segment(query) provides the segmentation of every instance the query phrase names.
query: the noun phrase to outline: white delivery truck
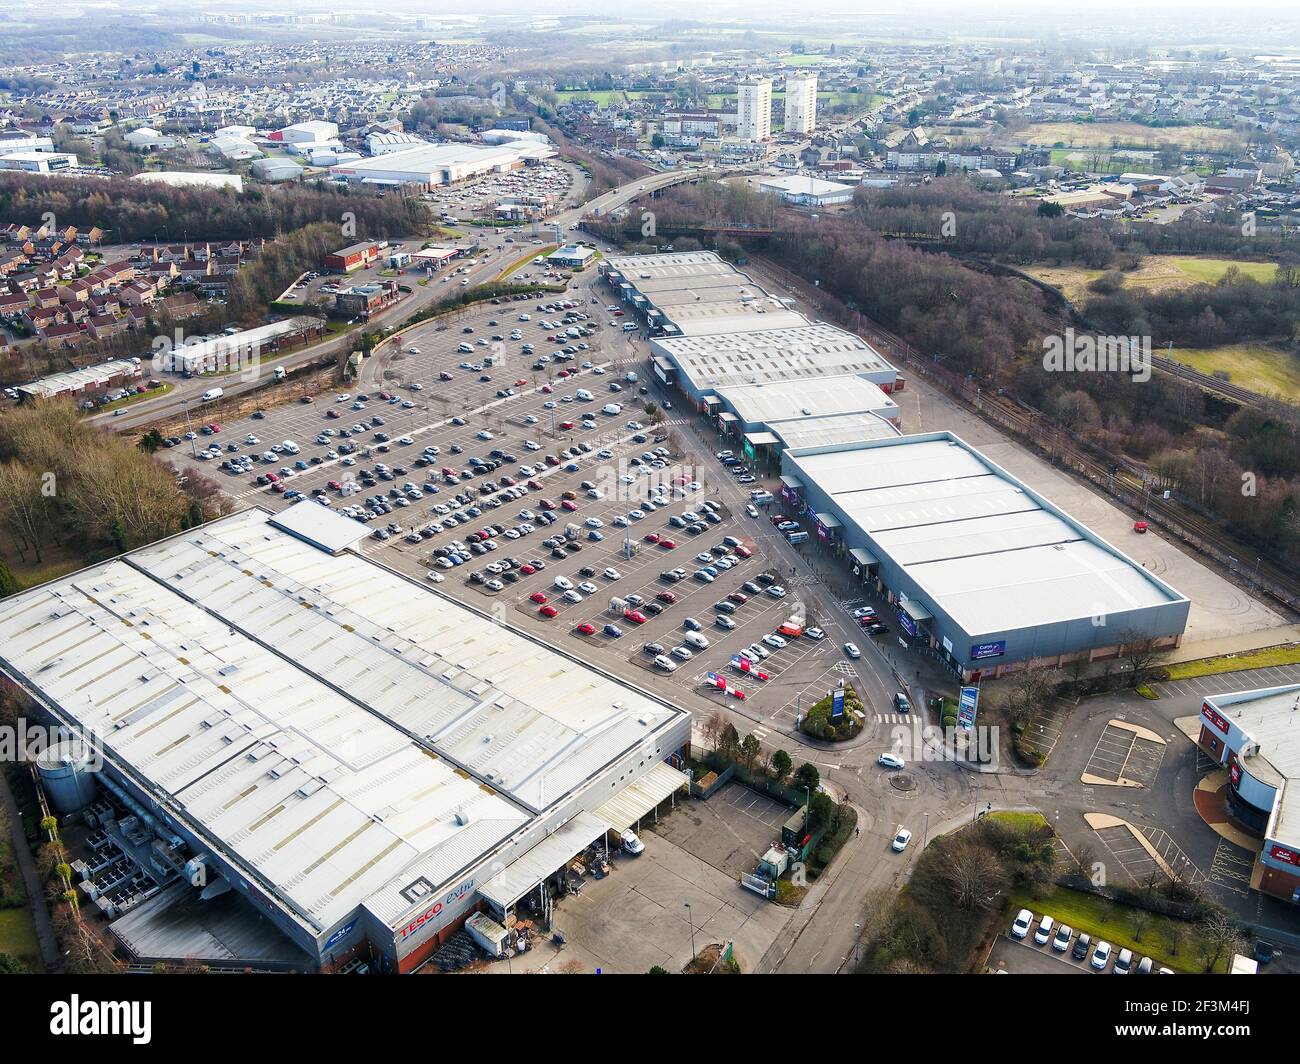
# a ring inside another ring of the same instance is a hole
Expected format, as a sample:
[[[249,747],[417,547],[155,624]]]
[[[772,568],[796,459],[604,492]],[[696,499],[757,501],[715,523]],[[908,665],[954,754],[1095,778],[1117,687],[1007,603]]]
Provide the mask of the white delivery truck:
[[[221,387],[206,390],[201,397],[201,402],[210,402],[220,398],[224,393]]]

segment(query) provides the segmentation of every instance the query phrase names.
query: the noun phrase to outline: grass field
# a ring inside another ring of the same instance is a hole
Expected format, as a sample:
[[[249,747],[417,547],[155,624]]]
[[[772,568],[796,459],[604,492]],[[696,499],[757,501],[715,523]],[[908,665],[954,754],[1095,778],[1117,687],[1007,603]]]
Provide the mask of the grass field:
[[[1020,142],[1030,145],[1049,146],[1060,144],[1075,147],[1122,147],[1155,148],[1163,144],[1173,145],[1187,149],[1228,150],[1242,146],[1241,137],[1235,131],[1205,126],[1151,127],[1129,122],[1064,122],[1033,123],[1015,135]]]
[[[809,67],[818,66],[828,61],[826,56],[815,54],[789,54],[781,57],[782,66],[795,67]]]
[[[1193,256],[1154,256],[1146,256],[1137,270],[1123,272],[1125,287],[1160,291],[1182,288],[1201,283],[1214,283],[1231,267],[1236,266],[1242,274],[1262,282],[1271,280],[1276,273],[1277,264]],[[1103,271],[1074,266],[1064,267],[1044,267],[1029,267],[1026,272],[1060,289],[1075,304],[1086,303],[1088,296],[1087,285],[1100,276]]]
[[[1300,663],[1300,645],[1270,648],[1229,656],[1222,656],[1168,665],[1164,670],[1169,680],[1178,680],[1202,676]]]
[[[0,909],[0,953],[6,953],[27,965],[34,971],[38,972],[42,970],[39,945],[30,912],[27,906],[13,908]]]
[[[1077,932],[1087,932],[1095,940],[1110,941],[1116,954],[1122,947],[1133,950],[1135,966],[1140,956],[1149,956],[1159,965],[1183,972],[1200,973],[1203,967],[1194,945],[1195,925],[1156,914],[1149,914],[1149,921],[1139,939],[1134,919],[1136,910],[1100,897],[1064,887],[1057,887],[1033,894],[1012,893],[1006,912],[1011,916],[1021,907],[1030,909],[1038,919],[1044,914],[1052,916],[1058,924],[1067,924]],[[1229,956],[1216,971],[1227,972]],[[1174,944],[1180,930],[1183,934],[1182,942]]]
[[[1204,373],[1227,372],[1229,382],[1266,396],[1275,396],[1293,402],[1300,402],[1300,356],[1265,344],[1231,344],[1210,348],[1173,348],[1168,356]]]

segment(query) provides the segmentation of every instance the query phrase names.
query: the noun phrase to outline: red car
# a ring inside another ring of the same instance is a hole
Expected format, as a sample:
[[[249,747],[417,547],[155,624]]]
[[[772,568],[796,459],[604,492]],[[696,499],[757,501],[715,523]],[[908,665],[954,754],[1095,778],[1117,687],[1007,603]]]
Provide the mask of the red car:
[[[520,567],[520,572],[525,575],[532,575],[538,571],[535,567],[530,564],[525,564]]]
[[[752,550],[744,545],[739,545],[733,549],[734,551],[739,557],[747,559],[752,557]]]
[[[547,455],[545,459],[546,465],[554,467],[560,465],[560,459],[554,455]]]
[[[280,480],[279,476],[274,473],[269,472],[265,474],[268,481],[274,484]]]
[[[542,605],[538,610],[539,615],[545,618],[553,618],[557,616],[558,612],[555,606],[548,604],[546,605]]]
[[[570,375],[570,371],[566,369],[561,371],[556,375],[560,379],[567,379]]]
[[[559,423],[559,429],[567,431],[573,429],[575,424],[572,420],[566,420]]]
[[[779,514],[773,514],[770,519],[774,525],[778,525],[789,520],[785,515]]]
[[[665,590],[660,592],[655,597],[660,601],[670,605],[676,602],[676,595],[670,591]]]
[[[540,390],[542,394],[553,394],[554,389],[551,385],[547,384],[542,386]]]
[[[661,537],[655,533],[649,533],[644,538],[644,542],[652,544],[658,544]]]
[[[325,414],[326,418],[332,419],[336,419],[340,417],[339,411],[331,409]]]
[[[670,550],[675,549],[677,545],[674,540],[661,538],[658,544],[661,548]]]
[[[533,491],[540,491],[543,487],[542,483],[536,479],[529,479],[527,482],[527,487]]]
[[[588,622],[584,622],[575,627],[575,632],[582,635],[592,635],[597,631],[594,625]]]
[[[541,605],[546,604],[549,600],[548,596],[543,591],[538,591],[530,594],[530,600],[535,603]]]
[[[538,503],[539,508],[546,510],[552,510],[556,508],[556,503],[552,500],[544,498]]]
[[[331,480],[327,482],[327,487],[331,490],[338,491],[342,490],[342,484],[336,480]]]
[[[568,512],[576,512],[579,506],[572,500],[565,499],[561,503],[561,507]]]
[[[741,592],[737,591],[731,593],[727,596],[730,601],[742,605],[748,601],[748,596]]]
[[[286,490],[285,483],[278,481],[271,484],[271,491],[278,493],[282,493]]]
[[[629,621],[638,624],[644,624],[647,620],[646,615],[638,610],[632,609],[626,609],[623,614],[624,618]]]
[[[527,379],[520,378],[515,381],[515,387],[524,387],[527,383]]]

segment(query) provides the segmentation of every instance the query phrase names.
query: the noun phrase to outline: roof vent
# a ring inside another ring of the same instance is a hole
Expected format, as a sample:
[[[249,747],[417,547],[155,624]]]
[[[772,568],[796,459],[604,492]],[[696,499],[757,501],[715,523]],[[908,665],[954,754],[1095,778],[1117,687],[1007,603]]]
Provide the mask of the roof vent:
[[[457,826],[465,827],[470,824],[471,818],[466,810],[460,808],[454,815],[454,819]]]

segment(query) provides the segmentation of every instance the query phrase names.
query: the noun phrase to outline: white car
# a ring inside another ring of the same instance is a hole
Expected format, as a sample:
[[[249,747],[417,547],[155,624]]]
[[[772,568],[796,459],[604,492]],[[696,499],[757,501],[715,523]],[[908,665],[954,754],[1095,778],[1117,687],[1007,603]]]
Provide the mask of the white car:
[[[843,649],[848,658],[856,660],[862,655],[859,649],[853,642],[847,642],[843,645]]]
[[[554,586],[561,591],[565,591],[573,589],[573,583],[567,578],[563,576],[556,576],[553,582]]]
[[[1099,971],[1103,971],[1109,962],[1112,948],[1110,944],[1104,940],[1099,942],[1094,949],[1090,963],[1093,968]]]
[[[912,833],[900,824],[891,843],[891,849],[896,852],[903,852],[911,841]]]
[[[1022,908],[1017,915],[1012,925],[1010,933],[1013,938],[1020,939],[1025,938],[1028,933],[1033,921],[1033,914],[1030,910]]]
[[[538,451],[542,449],[540,443],[530,439],[525,441],[524,444],[525,448],[530,451]]]
[[[780,585],[773,585],[766,588],[766,593],[771,597],[777,599],[784,598],[787,592],[785,588]]]
[[[613,581],[621,579],[622,575],[618,570],[612,567],[606,567],[601,575],[606,579]]]
[[[436,583],[444,582],[445,579],[444,575],[435,571],[428,571],[425,577],[430,581]]]
[[[885,752],[878,757],[878,765],[892,769],[902,769],[906,766],[904,760],[896,755],[891,753]]]
[[[786,640],[780,636],[775,634],[768,634],[763,637],[763,642],[775,649],[781,649],[787,645]]]
[[[1044,915],[1041,919],[1034,936],[1035,943],[1039,945],[1045,945],[1053,935],[1055,924],[1054,918],[1049,915]]]
[[[825,633],[820,627],[813,627],[805,630],[804,635],[809,638],[815,641],[819,641],[825,638]]]

